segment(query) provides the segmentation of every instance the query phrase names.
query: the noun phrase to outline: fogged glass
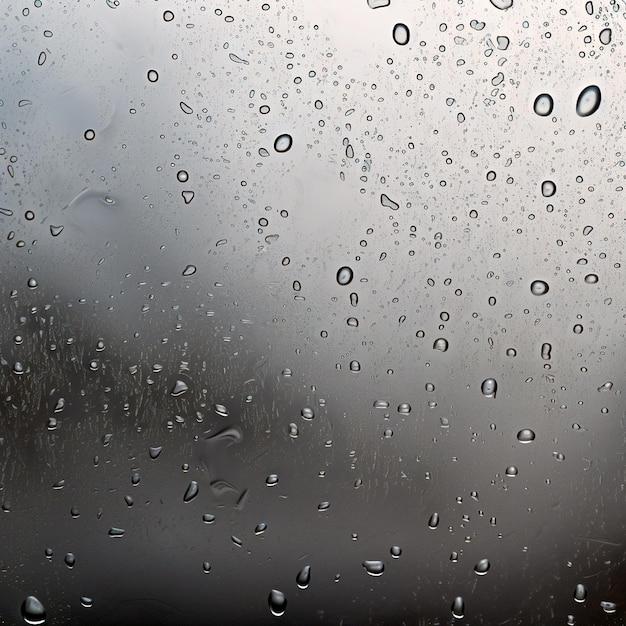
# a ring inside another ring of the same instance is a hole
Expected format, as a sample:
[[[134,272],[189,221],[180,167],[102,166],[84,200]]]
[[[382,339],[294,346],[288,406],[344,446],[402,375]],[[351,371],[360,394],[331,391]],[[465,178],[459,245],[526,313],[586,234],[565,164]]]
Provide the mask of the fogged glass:
[[[623,624],[626,598],[626,535],[624,369],[624,3],[590,2],[319,0],[314,2],[150,0],[28,1],[3,4],[0,110],[1,342],[0,466],[2,525],[0,622],[56,624]]]

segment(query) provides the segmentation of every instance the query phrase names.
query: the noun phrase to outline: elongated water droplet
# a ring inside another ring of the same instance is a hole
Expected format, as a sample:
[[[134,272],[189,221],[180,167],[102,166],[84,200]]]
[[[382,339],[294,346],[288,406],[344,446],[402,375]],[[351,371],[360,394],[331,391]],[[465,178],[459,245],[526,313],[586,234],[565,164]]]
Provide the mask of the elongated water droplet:
[[[21,608],[22,616],[26,624],[33,625],[40,625],[45,623],[46,619],[46,612],[42,603],[34,596],[27,596],[23,602]]]
[[[545,295],[549,290],[549,286],[545,281],[541,280],[536,280],[531,283],[530,290],[533,295],[538,296]]]
[[[530,429],[523,429],[518,432],[517,437],[518,441],[525,444],[534,441],[535,437],[535,432]]]
[[[435,513],[433,513],[429,519],[428,524],[429,528],[432,529],[436,529],[439,523],[439,515],[436,511]]]
[[[391,199],[384,193],[382,193],[380,199],[381,205],[394,211],[399,209],[399,204]]]
[[[533,108],[535,113],[540,116],[545,117],[549,116],[553,112],[554,103],[553,99],[551,95],[546,93],[542,93],[537,96],[534,102]]]
[[[581,603],[585,602],[587,595],[587,590],[583,584],[577,584],[574,593],[574,598],[576,602]]]
[[[339,285],[345,286],[351,283],[353,279],[353,272],[351,268],[347,266],[344,266],[339,269],[337,273],[337,277],[336,278]]]
[[[286,608],[287,604],[287,600],[284,593],[276,589],[272,589],[269,595],[268,600],[269,607],[272,614],[277,617],[284,615]]]
[[[551,358],[551,351],[552,347],[550,343],[543,343],[541,349],[541,355],[542,359],[546,360],[550,360]]]
[[[613,602],[607,601],[602,601],[601,600],[600,605],[603,611],[608,614],[614,614],[617,610],[617,604]]]
[[[311,565],[305,565],[299,572],[296,577],[297,586],[301,589],[307,589],[310,583]]]
[[[178,397],[185,393],[188,389],[187,384],[183,381],[177,380],[174,385],[171,391],[171,395],[174,397]]]
[[[379,560],[366,560],[361,564],[365,569],[369,575],[377,577],[382,575],[384,571],[384,563]]]
[[[81,596],[80,600],[81,604],[84,608],[92,608],[93,604],[93,600],[91,597],[85,596]]]
[[[393,39],[395,43],[402,46],[407,45],[410,39],[410,32],[408,27],[403,23],[398,23],[394,25],[392,33]]]
[[[576,113],[582,117],[586,117],[595,113],[598,109],[601,103],[601,91],[597,85],[590,85],[583,89],[578,97],[576,105]]]
[[[185,268],[182,273],[183,276],[190,276],[196,273],[197,269],[196,266],[190,264],[185,267]]]
[[[480,559],[476,564],[474,568],[474,572],[479,576],[484,576],[489,571],[490,567],[490,563],[488,559]]]
[[[458,595],[454,600],[451,606],[451,611],[454,618],[458,619],[462,619],[464,616],[465,608],[463,599]],[[495,0],[492,0],[493,3]]]
[[[189,502],[193,500],[198,494],[199,490],[198,481],[192,480],[189,484],[183,497],[184,502]]]
[[[280,135],[275,139],[274,146],[275,151],[279,153],[283,153],[288,151],[292,147],[293,141],[292,136],[286,133]]]

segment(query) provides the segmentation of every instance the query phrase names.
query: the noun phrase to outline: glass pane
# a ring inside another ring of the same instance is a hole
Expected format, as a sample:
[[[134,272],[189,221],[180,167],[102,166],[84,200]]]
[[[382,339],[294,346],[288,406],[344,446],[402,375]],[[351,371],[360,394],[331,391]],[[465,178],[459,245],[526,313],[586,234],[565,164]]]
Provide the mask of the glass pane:
[[[0,614],[6,623],[85,624],[565,624],[623,624],[626,598],[623,360],[624,328],[624,237],[623,2],[525,3],[518,0],[430,3],[389,0],[322,0],[296,3],[100,0],[64,3],[30,0],[3,6],[0,120],[0,223],[2,230],[0,484],[3,532]]]

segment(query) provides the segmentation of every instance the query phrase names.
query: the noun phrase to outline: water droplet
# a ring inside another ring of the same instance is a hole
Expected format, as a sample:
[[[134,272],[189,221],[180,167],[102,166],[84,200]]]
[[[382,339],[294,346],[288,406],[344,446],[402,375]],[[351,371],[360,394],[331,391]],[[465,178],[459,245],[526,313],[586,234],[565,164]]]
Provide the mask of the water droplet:
[[[549,287],[546,281],[540,280],[536,280],[531,283],[530,290],[533,295],[538,296],[544,295],[549,292]]]
[[[545,117],[549,116],[553,112],[554,103],[553,99],[551,95],[546,93],[542,93],[537,96],[534,102],[533,108],[535,113],[540,116]]]
[[[512,477],[517,476],[518,472],[518,468],[515,466],[511,465],[506,468],[505,472],[507,476]]]
[[[154,446],[149,448],[149,454],[150,458],[154,460],[158,458],[162,451],[162,446]]]
[[[481,387],[481,391],[484,396],[491,398],[495,398],[497,391],[497,381],[493,378],[488,378],[483,381]]]
[[[227,417],[229,416],[229,412],[227,408],[224,405],[215,403],[213,406],[214,411],[219,415],[222,417]]]
[[[204,561],[202,566],[203,568],[203,572],[206,574],[210,573],[211,569],[211,566],[209,562],[208,561]]]
[[[310,581],[311,565],[305,565],[299,572],[296,577],[297,586],[301,589],[305,589],[309,587]]]
[[[336,278],[339,285],[345,286],[351,283],[353,279],[353,272],[351,268],[347,266],[343,266],[338,270]]]
[[[185,170],[179,170],[176,175],[178,181],[182,183],[187,182],[189,179],[189,175],[187,171]]]
[[[401,403],[398,407],[397,409],[398,413],[405,415],[406,415],[410,414],[411,410],[411,405],[408,403]]]
[[[379,560],[366,560],[361,564],[365,569],[369,575],[377,577],[382,575],[384,571],[384,563]]]
[[[437,339],[436,339],[433,345],[433,349],[438,351],[445,352],[448,350],[448,341],[444,338],[439,338]]]
[[[354,372],[358,372],[361,370],[361,366],[359,362],[360,361],[354,360],[352,361],[351,361],[349,365],[350,371]]]
[[[34,596],[27,596],[23,602],[21,608],[22,617],[27,624],[32,625],[37,625],[44,624],[46,620],[46,612],[42,603]]]
[[[182,273],[183,276],[190,276],[196,273],[197,269],[196,266],[190,264],[185,267],[185,268]]]
[[[85,130],[84,135],[85,140],[90,141],[94,140],[95,138],[95,131],[92,129],[89,129]]]
[[[36,289],[38,286],[38,281],[33,277],[32,277],[28,279],[27,283],[29,288],[32,289]]]
[[[193,500],[198,494],[199,490],[198,481],[192,480],[189,484],[183,497],[184,502],[189,502]]]
[[[479,576],[483,576],[487,573],[490,568],[490,563],[488,559],[480,559],[476,564],[474,568],[474,572]]]
[[[272,487],[278,484],[278,475],[274,473],[269,475],[268,475],[265,482],[268,487]]]
[[[604,28],[599,34],[599,38],[600,42],[604,45],[606,45],[610,44],[612,37],[612,32],[611,28]]]
[[[329,509],[330,505],[331,504],[327,501],[322,501],[318,506],[318,511],[324,511]]]
[[[506,355],[509,357],[514,357],[517,355],[517,351],[513,348],[508,348],[506,351]]]
[[[193,111],[192,107],[188,104],[182,101],[179,104],[181,109],[185,114],[189,114],[189,115],[193,113]]]
[[[298,437],[299,435],[299,430],[297,424],[293,423],[290,423],[288,428],[289,436],[294,439]]]
[[[535,437],[535,432],[530,429],[523,429],[518,432],[517,437],[518,441],[525,444],[534,441]]]
[[[393,28],[392,35],[395,43],[402,46],[407,45],[410,39],[410,32],[408,27],[403,23],[396,23]]]
[[[171,392],[170,392],[173,397],[177,397],[183,395],[188,389],[187,384],[183,381],[177,380],[174,385]]]
[[[163,14],[163,18],[165,22],[169,22],[173,20],[174,18],[174,14],[172,11],[168,10],[165,10]]]
[[[393,558],[396,559],[400,557],[402,553],[402,549],[398,546],[395,545],[390,548],[390,552]]]
[[[81,605],[85,608],[92,608],[93,604],[93,600],[91,597],[83,596],[80,599]]]
[[[556,192],[556,186],[554,182],[550,180],[542,181],[541,188],[541,192],[544,197],[549,197],[553,196]]]
[[[311,420],[315,417],[313,409],[309,407],[304,407],[301,411],[301,416],[306,420]]]
[[[457,619],[462,619],[464,616],[464,612],[465,610],[463,598],[459,596],[456,596],[451,606],[452,616]],[[493,4],[496,0],[491,0]]]
[[[367,0],[368,7],[372,9],[374,9],[383,8],[389,6],[391,2],[391,0]]]
[[[436,513],[433,513],[429,519],[428,524],[429,528],[432,529],[436,529],[439,523],[439,514],[435,512]]]
[[[64,226],[56,226],[50,225],[50,231],[51,235],[55,237],[59,235],[63,232],[64,228]]]
[[[585,283],[589,284],[593,284],[597,283],[599,279],[597,275],[595,274],[587,274],[584,279]]]
[[[287,604],[287,600],[284,593],[276,589],[272,589],[269,595],[268,600],[269,607],[272,614],[277,617],[284,615],[286,608]]]
[[[24,374],[25,370],[24,366],[21,362],[17,361],[13,364],[12,369],[13,373],[17,375],[21,375]]]
[[[574,600],[579,603],[585,602],[587,595],[587,590],[583,584],[577,584],[574,593]]]
[[[595,113],[598,109],[601,103],[601,93],[599,87],[595,85],[590,85],[583,89],[578,97],[576,105],[576,113],[582,117],[586,117]]]
[[[70,569],[74,567],[76,560],[74,553],[68,552],[65,556],[64,560],[66,565]]]
[[[159,76],[157,71],[153,69],[152,69],[148,71],[147,76],[148,81],[154,83],[158,81]]]
[[[207,524],[212,524],[215,520],[215,515],[206,513],[207,514],[203,514],[202,519],[203,522]]]
[[[280,135],[275,139],[274,146],[275,151],[281,153],[287,152],[292,146],[293,140],[291,135],[285,133]]]
[[[612,614],[616,612],[617,610],[617,604],[613,602],[607,601],[602,601],[601,600],[600,605],[604,612],[608,614]]]
[[[583,326],[580,324],[575,324],[573,328],[573,332],[576,334],[581,334],[583,331]]]
[[[181,194],[185,203],[186,204],[190,204],[194,197],[195,197],[195,193],[194,192],[190,190],[185,190],[187,191],[182,191]]]
[[[115,538],[120,538],[124,536],[125,532],[125,530],[121,528],[115,527],[111,527],[108,532],[108,536]]]
[[[351,317],[347,319],[347,325],[353,327],[358,327],[359,323],[357,318]]]
[[[611,381],[607,381],[599,387],[597,388],[598,392],[609,391],[611,390],[613,386],[613,382]]]
[[[552,347],[550,343],[543,343],[541,349],[541,356],[543,360],[550,360],[551,358],[551,351]]]
[[[382,193],[380,199],[381,205],[392,210],[398,210],[400,205],[388,197],[385,193]]]

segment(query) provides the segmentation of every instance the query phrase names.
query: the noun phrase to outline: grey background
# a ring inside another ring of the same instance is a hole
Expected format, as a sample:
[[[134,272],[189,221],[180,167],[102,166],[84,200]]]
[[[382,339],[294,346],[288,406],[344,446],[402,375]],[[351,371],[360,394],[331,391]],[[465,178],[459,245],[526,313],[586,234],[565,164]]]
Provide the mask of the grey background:
[[[47,624],[241,624],[246,623],[415,624],[622,624],[626,599],[624,431],[623,118],[623,3],[521,3],[502,11],[489,1],[450,3],[401,2],[374,9],[378,1],[260,2],[41,2],[1,6],[0,124],[1,340],[0,468],[3,546],[0,552],[0,624],[20,623],[23,599],[33,594],[46,606]],[[577,116],[576,99],[587,85],[598,85],[603,99],[593,116]],[[288,598],[284,617],[271,616],[267,597],[276,588]],[[555,110],[546,118],[532,112],[538,94],[551,93]],[[391,35],[397,22],[409,26],[410,41],[398,46]],[[294,138],[290,151],[276,152],[273,141],[285,132]],[[383,560],[383,576],[369,577],[362,562]],[[465,601],[465,618],[454,620],[450,607],[458,595]],[[337,271],[347,265],[355,272],[350,285],[337,284]],[[296,574],[310,564],[310,588],[298,589]],[[497,380],[495,398],[480,393],[486,378]],[[550,284],[543,297],[529,291],[534,279]],[[523,427],[537,434],[529,445],[516,440]],[[479,578],[473,565],[487,557],[491,569]],[[574,602],[576,584],[586,585],[586,602]],[[183,502],[190,481],[198,482],[198,496]],[[545,180],[556,183],[555,196],[541,196]],[[189,388],[177,398],[170,393],[178,379]],[[439,337],[448,340],[447,352],[432,348]],[[613,615],[600,608],[604,600],[618,605]],[[434,531],[427,523],[435,511],[441,520]],[[598,38],[606,27],[612,32],[609,45]],[[541,357],[544,343],[552,344],[550,360]],[[150,459],[150,447],[163,446],[158,458]]]

